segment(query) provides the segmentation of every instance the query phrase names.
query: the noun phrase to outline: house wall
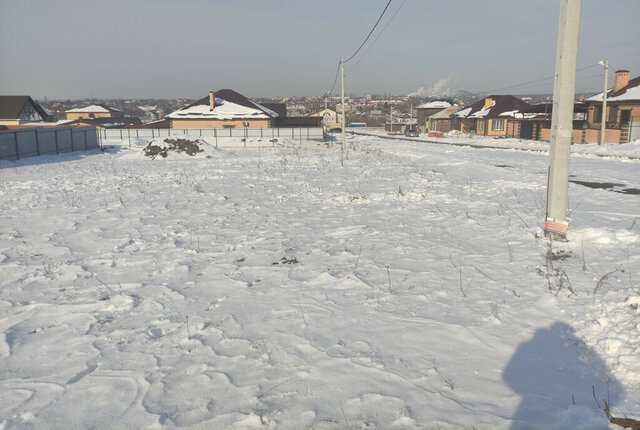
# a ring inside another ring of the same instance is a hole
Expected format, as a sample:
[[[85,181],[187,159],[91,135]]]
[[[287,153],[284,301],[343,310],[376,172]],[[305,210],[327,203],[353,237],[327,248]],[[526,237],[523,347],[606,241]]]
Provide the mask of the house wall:
[[[506,120],[505,132],[505,136],[512,137],[520,137],[520,121],[514,120]]]
[[[607,104],[606,120],[608,124],[620,124],[621,113],[625,110],[631,110],[631,117],[640,117],[640,103],[619,103],[613,102]],[[596,107],[600,106],[600,104],[594,104],[589,106],[587,113],[587,117],[589,128],[600,128],[601,120],[600,115],[596,115],[597,111]],[[615,122],[610,121],[611,108],[616,110]]]
[[[460,124],[460,131],[464,133],[467,133],[476,132],[477,123],[476,125],[476,119],[461,119]]]
[[[501,119],[503,118],[498,118],[494,119],[485,119],[485,130],[484,135],[489,136],[506,136],[507,132],[507,118]],[[502,130],[493,130],[493,123],[496,121],[502,121],[503,123]]]
[[[71,120],[81,119],[96,118],[109,118],[113,117],[112,113],[108,112],[96,112],[94,113],[90,112],[72,113],[66,112],[66,119]]]
[[[428,122],[428,130],[431,131],[446,133],[452,130],[452,119],[430,119]]]
[[[179,129],[211,129],[213,128],[220,129],[231,126],[235,128],[254,128],[252,129],[266,128],[270,127],[270,119],[248,119],[226,120],[205,120],[183,119],[172,119],[170,128]],[[243,122],[247,122],[248,126],[243,125]]]
[[[574,129],[572,132],[572,143],[599,143],[599,129],[587,129],[580,130]],[[616,129],[605,129],[605,143],[620,143],[620,130]],[[542,128],[540,131],[540,140],[545,141],[550,141],[551,129],[547,128]]]
[[[418,124],[420,125],[425,124],[426,126],[428,122],[428,118],[434,114],[439,112],[443,110],[442,108],[418,108],[420,109],[416,109],[416,116]]]
[[[0,125],[18,125],[20,124],[20,120],[18,119],[10,119],[8,120],[0,120]]]

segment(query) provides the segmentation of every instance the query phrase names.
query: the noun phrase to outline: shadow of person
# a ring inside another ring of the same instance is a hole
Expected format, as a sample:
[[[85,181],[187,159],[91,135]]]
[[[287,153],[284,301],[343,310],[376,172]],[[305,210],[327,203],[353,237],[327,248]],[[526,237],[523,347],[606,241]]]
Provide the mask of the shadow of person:
[[[604,411],[604,399],[612,406],[623,397],[624,388],[612,378],[606,365],[596,352],[575,336],[573,328],[566,323],[556,322],[551,327],[538,329],[532,339],[520,345],[503,372],[503,379],[510,388],[523,398],[513,418],[511,429],[607,429],[609,424]]]

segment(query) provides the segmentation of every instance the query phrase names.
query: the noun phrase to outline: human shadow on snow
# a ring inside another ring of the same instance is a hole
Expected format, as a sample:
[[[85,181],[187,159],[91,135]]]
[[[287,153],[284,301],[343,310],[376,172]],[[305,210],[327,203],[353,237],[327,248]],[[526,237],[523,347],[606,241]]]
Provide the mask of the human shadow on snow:
[[[614,380],[602,358],[575,335],[572,326],[558,321],[548,328],[537,329],[532,339],[520,345],[503,372],[503,381],[522,398],[512,422],[511,429],[563,429],[567,428],[598,429],[608,428],[608,420],[604,411],[606,401],[610,407],[614,405],[623,397],[624,389],[621,384]]]

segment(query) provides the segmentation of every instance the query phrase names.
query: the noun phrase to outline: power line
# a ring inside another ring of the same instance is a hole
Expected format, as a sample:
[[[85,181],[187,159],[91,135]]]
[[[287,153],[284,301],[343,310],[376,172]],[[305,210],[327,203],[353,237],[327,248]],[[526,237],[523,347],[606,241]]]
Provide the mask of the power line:
[[[492,92],[499,91],[516,88],[527,86],[538,83],[541,83],[547,81],[553,81],[555,77],[548,77],[535,80],[504,87],[490,90],[481,92],[480,94],[487,94]],[[598,66],[600,64],[596,63],[581,68],[576,70],[576,73],[585,70]]]
[[[374,46],[377,41],[381,36],[393,20],[398,13],[402,8],[406,2],[408,0],[404,0],[402,4],[400,6],[391,17],[390,20],[389,20],[378,34],[374,40],[369,46],[363,54],[349,70],[349,73],[355,69],[355,68],[360,62],[368,53],[370,49]]]
[[[344,61],[345,63],[352,59],[362,48],[369,38],[375,29],[385,13],[391,3],[392,0],[389,0],[387,4],[378,19],[373,27],[365,39],[360,46],[355,52],[354,54],[350,56],[347,60]]]
[[[326,93],[327,94],[332,94],[334,89],[335,89],[335,85],[336,85],[340,70],[340,63],[338,63],[338,66],[333,84],[331,90]]]

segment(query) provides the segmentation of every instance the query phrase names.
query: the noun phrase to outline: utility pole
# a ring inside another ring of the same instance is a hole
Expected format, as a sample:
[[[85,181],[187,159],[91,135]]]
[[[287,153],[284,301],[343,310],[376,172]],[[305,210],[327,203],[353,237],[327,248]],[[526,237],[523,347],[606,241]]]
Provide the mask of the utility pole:
[[[410,100],[410,112],[409,125],[409,129],[413,129],[413,102],[414,101]]]
[[[573,108],[575,96],[575,89],[577,54],[581,8],[581,0],[561,0],[560,14],[559,18],[552,115],[549,170],[547,188],[545,234],[566,238],[568,223],[566,219],[568,196],[568,178],[572,136]]]
[[[606,115],[607,98],[608,82],[608,60],[606,59],[598,63],[604,66],[604,81],[603,98],[601,118],[601,126],[599,143],[600,145],[605,144]]]
[[[342,164],[344,164],[345,153],[346,149],[346,145],[345,122],[345,97],[344,92],[345,88],[344,81],[344,59],[341,59],[340,66],[341,64],[341,79],[342,83],[341,96],[341,106],[342,116],[341,120],[342,140],[342,146],[341,150],[342,160]]]

